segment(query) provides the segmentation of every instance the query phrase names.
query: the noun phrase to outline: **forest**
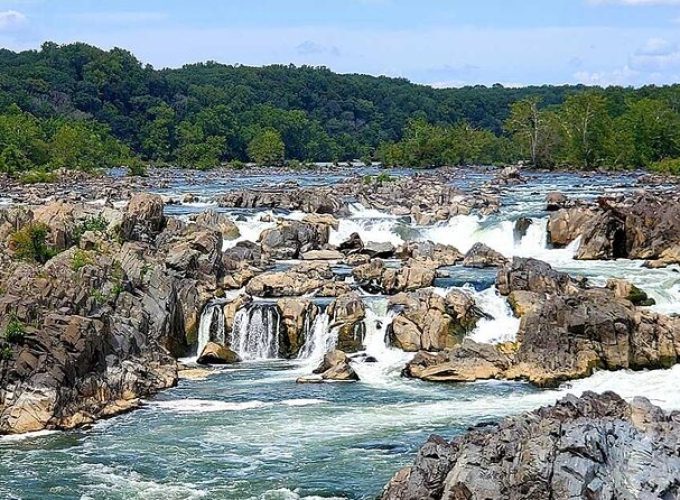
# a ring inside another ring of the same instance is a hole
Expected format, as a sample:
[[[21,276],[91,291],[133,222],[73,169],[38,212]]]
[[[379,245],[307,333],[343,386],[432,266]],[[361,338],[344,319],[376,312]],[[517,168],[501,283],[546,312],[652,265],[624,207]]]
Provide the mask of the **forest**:
[[[437,89],[402,79],[353,74],[337,74],[324,67],[281,65],[254,68],[209,62],[159,70],[140,62],[128,51],[117,48],[107,51],[81,43],[59,45],[46,41],[39,50],[17,52],[0,49],[0,171],[27,179],[48,179],[50,171],[60,167],[84,170],[126,165],[139,172],[146,163],[205,169],[221,165],[241,166],[246,160],[265,165],[315,161],[376,160],[388,166],[430,167],[444,165],[501,164],[520,162],[540,168],[617,169],[647,168],[680,174],[680,85],[641,88],[566,86],[540,86],[507,88],[500,85]]]

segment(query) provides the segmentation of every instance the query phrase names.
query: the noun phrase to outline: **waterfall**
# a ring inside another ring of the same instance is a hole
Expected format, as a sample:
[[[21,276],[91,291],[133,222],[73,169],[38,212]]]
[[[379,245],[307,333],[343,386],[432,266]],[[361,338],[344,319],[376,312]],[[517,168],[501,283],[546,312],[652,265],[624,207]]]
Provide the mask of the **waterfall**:
[[[279,339],[281,323],[280,312],[275,304],[253,304],[239,310],[235,315],[231,338],[231,348],[244,360],[258,360],[277,359],[279,355]]]
[[[472,287],[465,286],[465,290],[473,296],[476,306],[480,308],[484,313],[488,314],[490,318],[481,318],[478,322],[475,328],[467,337],[479,343],[491,343],[512,342],[516,340],[517,333],[519,329],[520,319],[515,317],[505,297],[501,296],[495,287],[490,287],[481,291],[477,291]]]
[[[222,302],[210,302],[204,308],[199,322],[198,335],[197,356],[200,356],[208,342],[213,341],[224,344],[225,340],[225,324],[223,306]]]
[[[316,316],[306,337],[305,343],[298,355],[297,360],[304,361],[304,365],[314,368],[320,363],[326,353],[334,349],[336,345],[337,341],[338,332],[337,328],[330,328],[330,319],[327,313],[323,311]]]

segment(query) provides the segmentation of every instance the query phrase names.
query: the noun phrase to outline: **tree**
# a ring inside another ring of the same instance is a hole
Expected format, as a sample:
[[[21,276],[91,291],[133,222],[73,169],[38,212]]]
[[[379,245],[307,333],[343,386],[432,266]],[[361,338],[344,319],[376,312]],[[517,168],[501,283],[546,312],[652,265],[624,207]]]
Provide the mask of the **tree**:
[[[559,133],[553,113],[539,108],[541,102],[539,97],[530,97],[515,102],[510,107],[510,115],[505,122],[504,128],[512,137],[516,145],[524,156],[529,158],[532,166],[539,168],[546,167],[551,167],[555,164],[557,151],[560,142]]]
[[[269,128],[263,130],[256,134],[254,138],[249,142],[248,149],[248,155],[250,159],[259,165],[268,166],[274,166],[281,165],[284,159],[285,145],[279,132],[273,129]]]
[[[566,139],[565,148],[565,160],[569,163],[584,169],[588,169],[603,165],[606,159],[605,144],[606,144],[611,120],[607,112],[607,103],[602,93],[595,91],[589,91],[584,93],[569,95],[560,110],[559,119]]]

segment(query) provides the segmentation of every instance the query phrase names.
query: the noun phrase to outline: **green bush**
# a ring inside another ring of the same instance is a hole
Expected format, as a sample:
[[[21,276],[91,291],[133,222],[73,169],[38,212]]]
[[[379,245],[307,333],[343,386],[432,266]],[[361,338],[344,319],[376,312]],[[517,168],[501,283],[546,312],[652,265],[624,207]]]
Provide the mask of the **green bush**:
[[[8,324],[5,330],[4,334],[4,338],[8,343],[13,344],[17,344],[23,342],[25,335],[25,329],[23,324],[16,318],[12,318]]]
[[[78,271],[87,265],[91,263],[91,260],[88,254],[82,250],[78,249],[74,253],[72,257],[72,261],[71,266],[74,271]]]
[[[47,245],[46,240],[49,230],[45,224],[32,222],[11,234],[10,239],[10,245],[14,252],[14,255],[17,259],[36,262],[43,264],[56,255],[57,251]]]
[[[53,172],[42,170],[33,169],[23,174],[19,177],[19,181],[23,184],[28,185],[28,184],[49,183],[54,183],[57,179],[57,175]]]
[[[242,161],[237,159],[233,159],[228,163],[228,167],[234,169],[238,169],[238,170],[246,168],[245,167],[245,163]]]
[[[649,169],[656,173],[674,175],[680,175],[680,158],[666,158],[650,165]]]
[[[85,220],[74,230],[73,238],[77,244],[84,233],[88,231],[98,232],[105,232],[108,227],[108,223],[101,213],[96,216],[92,216]]]
[[[142,161],[138,160],[131,160],[127,168],[127,176],[147,177],[148,173],[146,165]]]
[[[13,355],[13,351],[9,345],[4,345],[6,346],[0,347],[0,360],[11,360]]]
[[[388,183],[394,181],[394,179],[389,173],[385,172],[382,172],[376,176],[376,182],[381,183],[379,184]]]

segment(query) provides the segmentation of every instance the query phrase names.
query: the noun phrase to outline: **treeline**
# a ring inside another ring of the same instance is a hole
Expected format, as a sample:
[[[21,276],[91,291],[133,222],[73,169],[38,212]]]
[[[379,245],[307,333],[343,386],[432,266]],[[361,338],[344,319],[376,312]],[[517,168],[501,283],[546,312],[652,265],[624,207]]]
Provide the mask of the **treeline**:
[[[541,98],[534,97],[524,98],[512,104],[501,135],[496,135],[486,130],[475,129],[466,123],[450,126],[436,126],[421,120],[412,120],[407,127],[402,141],[381,145],[377,154],[386,165],[411,165],[425,167],[429,166],[502,163],[523,161],[537,168],[572,167],[583,169],[614,169],[643,167],[669,173],[679,173],[680,161],[680,114],[674,106],[672,100],[629,95],[619,100],[620,95],[599,89],[568,95],[561,105],[542,106]]]
[[[275,65],[259,68],[208,63],[188,65],[178,69],[154,70],[123,49],[102,50],[82,43],[61,46],[47,42],[37,51],[14,52],[0,49],[0,113],[3,121],[20,120],[29,139],[0,139],[0,154],[6,157],[4,170],[63,166],[84,169],[109,166],[134,156],[151,163],[203,168],[249,161],[275,165],[287,160],[330,161],[363,158],[384,159],[387,164],[422,166],[445,164],[500,163],[524,160],[539,166],[636,167],[679,156],[669,130],[675,129],[680,105],[680,86],[595,90],[580,86],[549,86],[514,88],[476,86],[457,89],[437,89],[394,78],[336,74],[325,68]],[[67,127],[75,145],[83,145],[84,151],[71,152],[72,158],[51,151],[65,133],[57,134],[59,127]],[[661,137],[659,120],[668,125]],[[30,141],[40,146],[28,148]]]

